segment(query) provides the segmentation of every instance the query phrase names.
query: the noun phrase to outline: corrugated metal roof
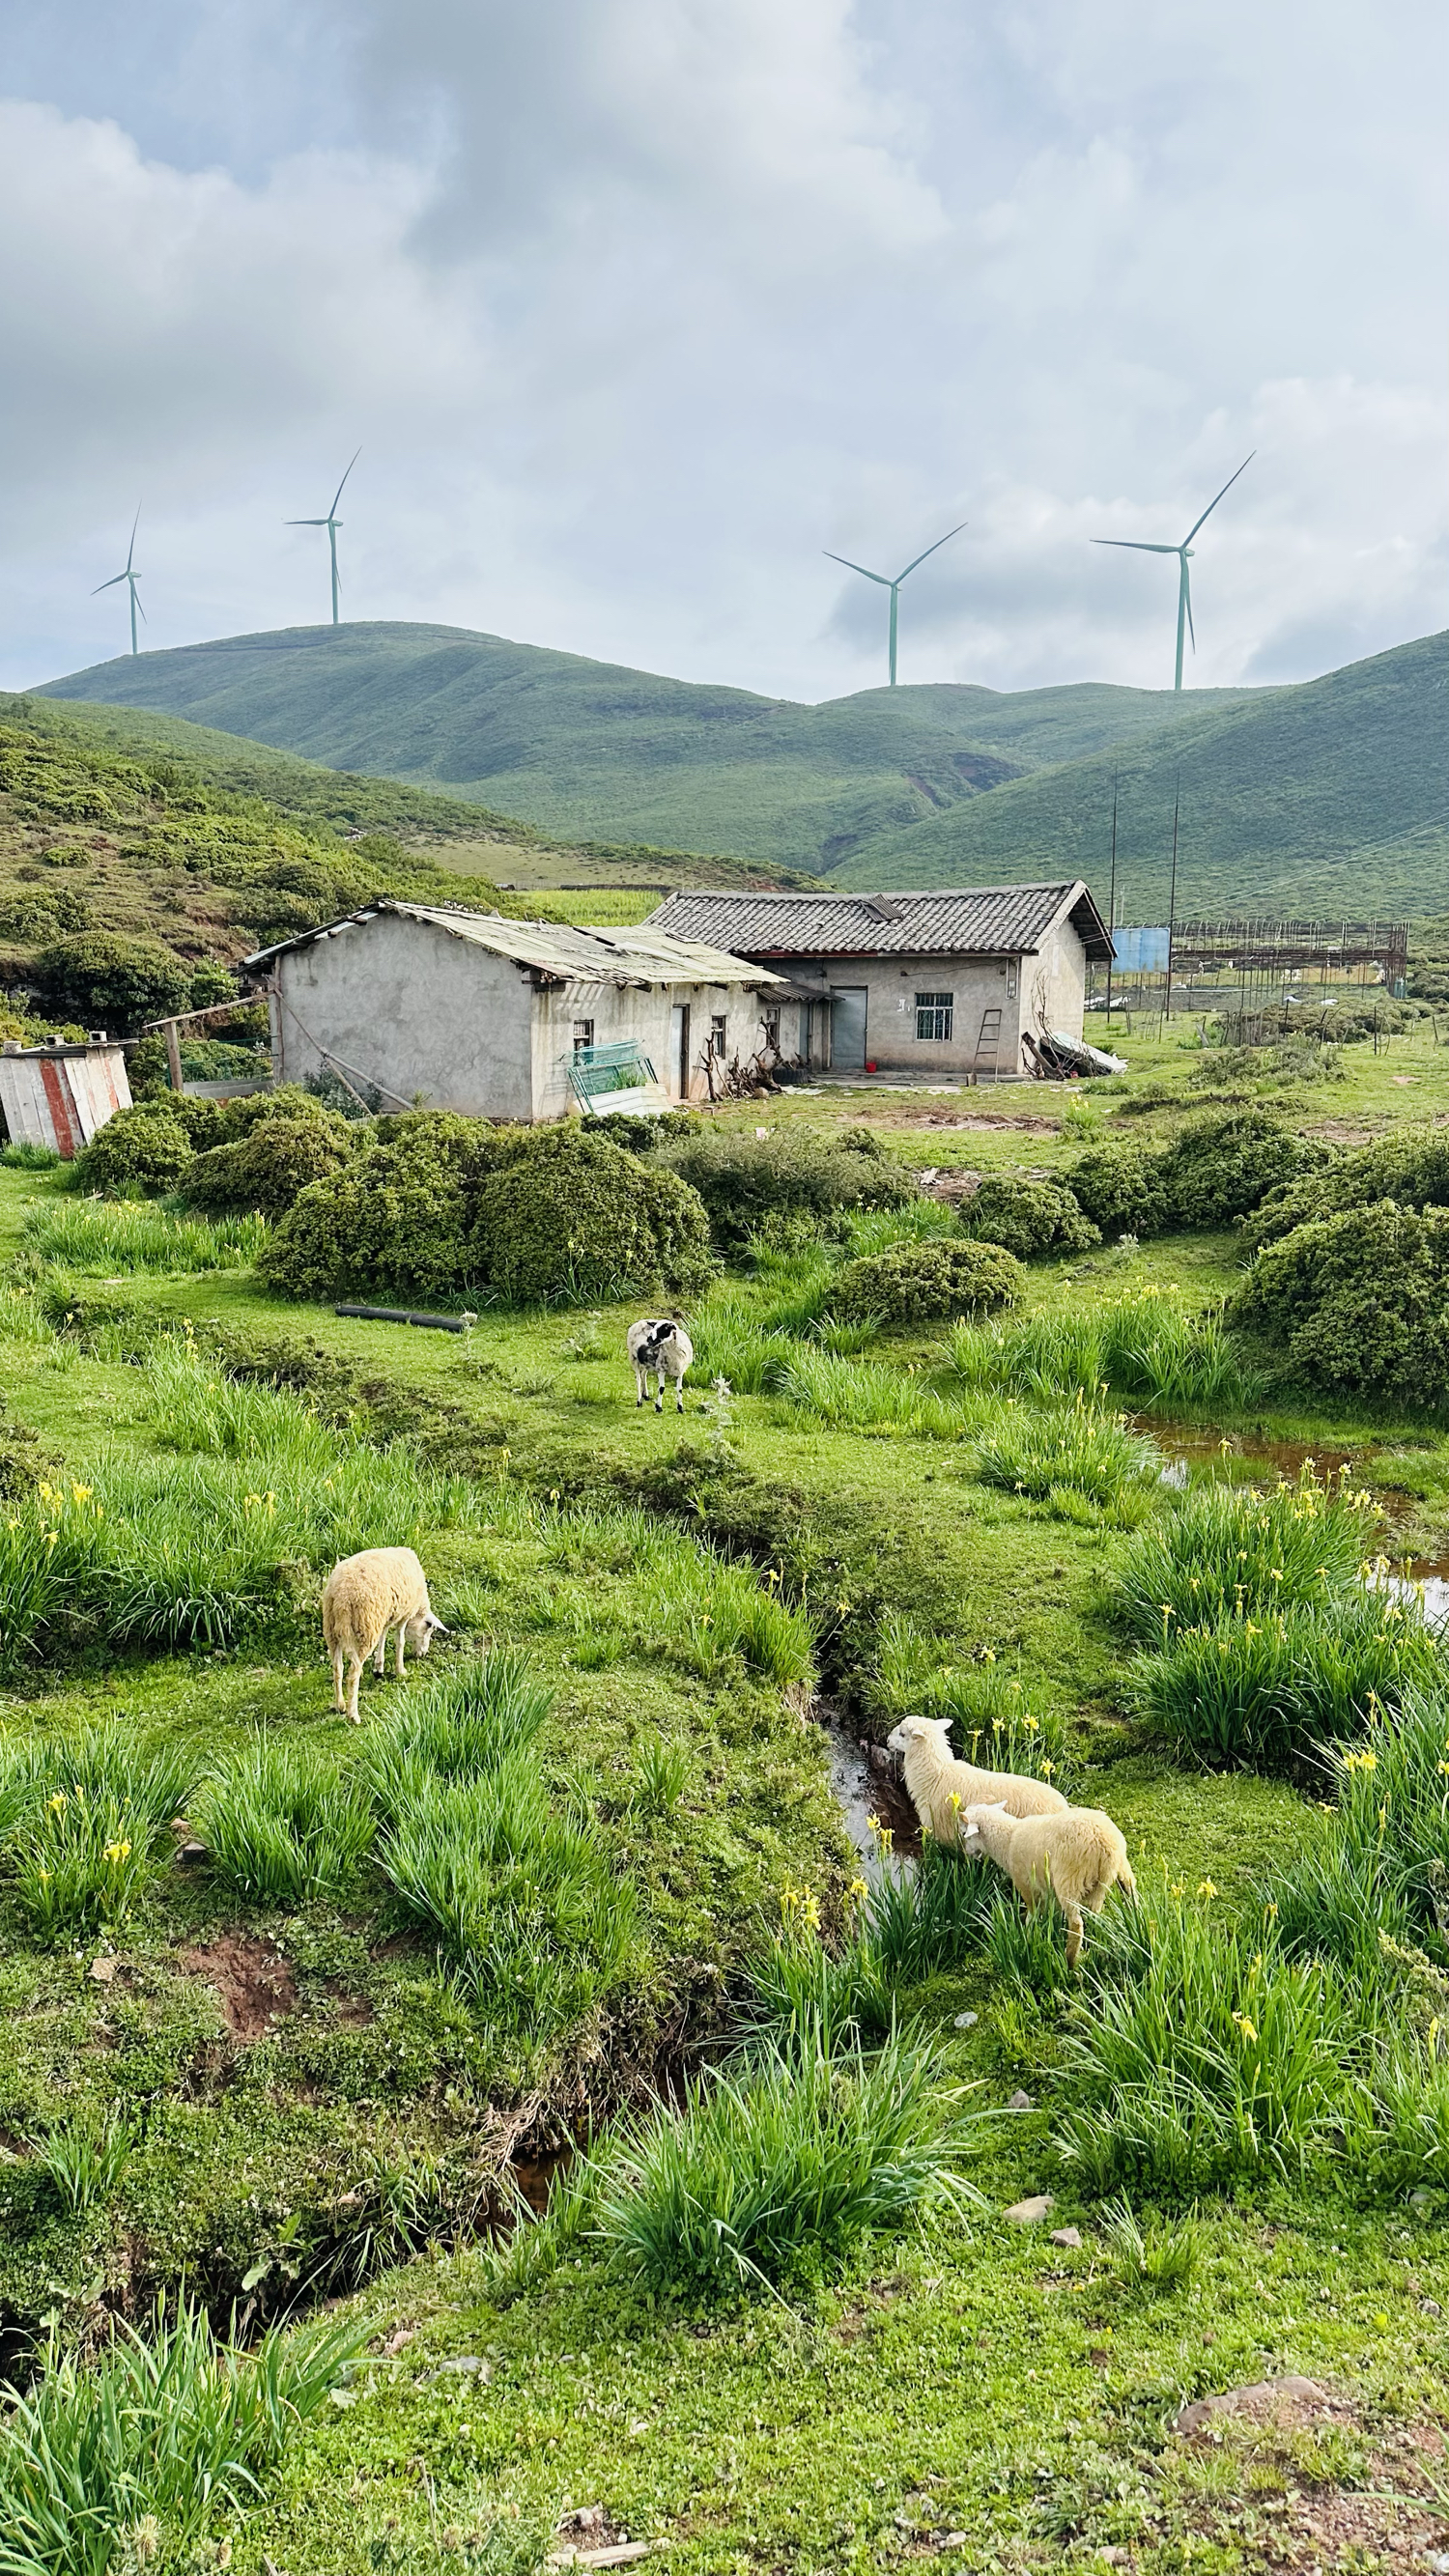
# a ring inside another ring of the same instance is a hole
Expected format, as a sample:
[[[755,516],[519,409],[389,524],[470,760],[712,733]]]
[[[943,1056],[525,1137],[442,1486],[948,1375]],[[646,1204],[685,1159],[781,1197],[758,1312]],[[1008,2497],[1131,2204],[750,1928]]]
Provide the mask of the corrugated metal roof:
[[[368,907],[358,913],[258,951],[242,961],[243,968],[256,973],[281,956],[337,936],[380,915],[392,914],[420,921],[549,976],[563,980],[644,984],[730,984],[771,985],[778,979],[755,964],[690,935],[675,936],[651,923],[623,930],[515,920],[497,915],[388,900]]]
[[[994,956],[1032,953],[1060,920],[1071,917],[1091,958],[1109,956],[1108,935],[1083,880],[1056,883],[879,894],[684,891],[670,895],[644,927],[676,937],[716,939],[736,953],[757,957],[990,954]]]

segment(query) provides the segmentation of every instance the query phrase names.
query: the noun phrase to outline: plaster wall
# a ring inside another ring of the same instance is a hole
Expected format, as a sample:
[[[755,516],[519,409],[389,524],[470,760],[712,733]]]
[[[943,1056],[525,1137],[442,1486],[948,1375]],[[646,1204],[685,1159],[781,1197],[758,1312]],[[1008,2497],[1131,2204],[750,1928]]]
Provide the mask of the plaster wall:
[[[1083,1034],[1086,969],[1086,957],[1081,938],[1067,921],[1047,936],[1037,957],[1024,961],[1025,1003],[1022,1026],[1036,1031],[1057,1031],[1080,1040]]]
[[[277,958],[273,974],[280,991],[271,1001],[273,1068],[277,1081],[297,1081],[320,1070],[324,1051],[383,1090],[387,1108],[420,1096],[423,1106],[487,1117],[528,1120],[533,1114],[530,1035],[533,989],[527,970],[430,924],[383,913]]]

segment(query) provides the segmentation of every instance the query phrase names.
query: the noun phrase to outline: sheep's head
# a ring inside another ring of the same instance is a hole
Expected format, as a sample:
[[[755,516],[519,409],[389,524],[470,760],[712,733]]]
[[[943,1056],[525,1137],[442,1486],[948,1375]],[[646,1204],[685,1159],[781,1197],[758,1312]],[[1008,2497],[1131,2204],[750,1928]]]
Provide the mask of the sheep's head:
[[[414,1616],[407,1626],[407,1640],[415,1654],[425,1656],[429,1653],[433,1635],[449,1633],[444,1624],[430,1609],[425,1609]]]
[[[934,1745],[944,1755],[950,1755],[950,1721],[912,1713],[903,1718],[887,1739],[887,1749],[902,1756],[911,1745]]]
[[[1015,1821],[1009,1818],[1009,1811],[1004,1801],[988,1803],[977,1803],[967,1807],[964,1812],[964,1830],[960,1838],[964,1845],[973,1839],[980,1840],[980,1827],[982,1823],[1004,1819]]]

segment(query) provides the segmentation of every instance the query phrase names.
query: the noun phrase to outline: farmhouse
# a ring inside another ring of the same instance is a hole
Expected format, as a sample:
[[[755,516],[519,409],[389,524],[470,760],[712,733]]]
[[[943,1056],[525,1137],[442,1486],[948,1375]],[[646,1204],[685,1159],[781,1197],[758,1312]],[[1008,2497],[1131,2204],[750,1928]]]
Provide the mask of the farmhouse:
[[[759,1049],[761,1001],[782,983],[777,975],[694,939],[655,928],[592,930],[389,900],[252,954],[241,971],[263,985],[269,1005],[273,1078],[280,1084],[329,1073],[371,1106],[391,1110],[415,1106],[532,1123],[578,1110],[659,1109],[707,1094],[706,1060]]]
[[[784,1055],[836,1073],[868,1069],[927,1078],[979,1074],[1002,1080],[1022,1072],[1024,1033],[1082,1035],[1086,963],[1109,959],[1110,939],[1083,880],[1050,884],[883,894],[681,892],[670,896],[645,925],[647,932],[690,941],[708,940],[788,978],[788,990],[763,1003]]]

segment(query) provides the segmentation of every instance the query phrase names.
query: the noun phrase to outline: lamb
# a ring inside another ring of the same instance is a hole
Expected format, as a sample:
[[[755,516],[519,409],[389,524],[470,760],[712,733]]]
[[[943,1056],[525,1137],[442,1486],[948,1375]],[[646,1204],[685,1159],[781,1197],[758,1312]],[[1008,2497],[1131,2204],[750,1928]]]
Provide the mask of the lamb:
[[[1122,1833],[1105,1811],[1074,1807],[1063,1814],[1014,1818],[1001,1803],[972,1805],[966,1812],[965,1845],[975,1842],[1008,1874],[1030,1913],[1045,1894],[1053,1895],[1067,1917],[1067,1966],[1075,1967],[1083,1939],[1082,1909],[1099,1914],[1112,1887],[1119,1884],[1132,1896],[1137,1890]]]
[[[627,1337],[628,1355],[634,1367],[636,1379],[636,1409],[647,1400],[651,1372],[657,1379],[655,1410],[662,1413],[665,1376],[675,1383],[677,1412],[683,1413],[683,1380],[695,1357],[692,1342],[681,1324],[671,1319],[642,1319],[630,1326]]]
[[[982,1770],[953,1758],[950,1745],[950,1720],[911,1715],[904,1718],[887,1739],[888,1749],[904,1757],[905,1784],[925,1833],[940,1842],[962,1846],[965,1812],[970,1806],[1001,1802],[1011,1816],[1058,1814],[1067,1810],[1068,1800],[1046,1782],[1019,1775]]]
[[[337,1563],[328,1579],[322,1596],[322,1626],[333,1669],[335,1707],[360,1724],[358,1697],[363,1664],[372,1655],[376,1674],[383,1674],[389,1634],[396,1628],[396,1673],[403,1678],[405,1639],[420,1656],[429,1654],[433,1634],[448,1632],[431,1610],[423,1567],[411,1548],[396,1547],[365,1550]],[[344,1661],[350,1667],[346,1697],[342,1688]]]

